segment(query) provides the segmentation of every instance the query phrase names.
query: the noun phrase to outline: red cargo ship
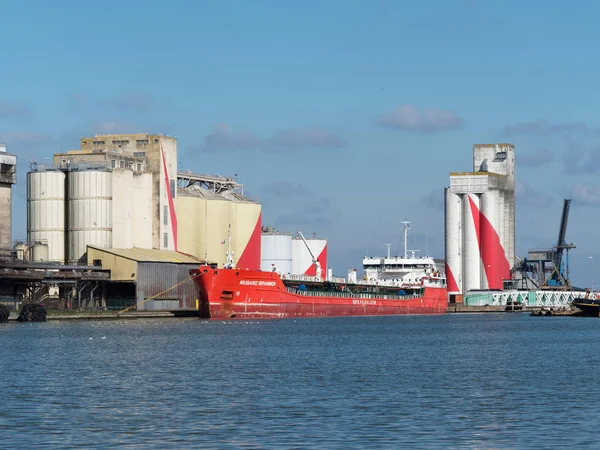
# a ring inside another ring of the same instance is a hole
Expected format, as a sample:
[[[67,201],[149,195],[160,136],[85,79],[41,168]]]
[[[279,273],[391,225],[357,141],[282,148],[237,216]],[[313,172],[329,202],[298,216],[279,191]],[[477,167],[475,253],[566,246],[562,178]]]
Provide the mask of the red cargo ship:
[[[323,280],[319,277],[299,276],[289,276],[282,278],[278,273],[255,270],[240,270],[233,268],[217,268],[205,265],[190,271],[199,293],[199,313],[202,318],[226,319],[235,318],[277,318],[347,316],[424,314],[441,314],[447,311],[447,291],[443,279],[423,278],[418,286],[403,287],[383,285],[375,281],[365,281],[347,282],[343,279]]]

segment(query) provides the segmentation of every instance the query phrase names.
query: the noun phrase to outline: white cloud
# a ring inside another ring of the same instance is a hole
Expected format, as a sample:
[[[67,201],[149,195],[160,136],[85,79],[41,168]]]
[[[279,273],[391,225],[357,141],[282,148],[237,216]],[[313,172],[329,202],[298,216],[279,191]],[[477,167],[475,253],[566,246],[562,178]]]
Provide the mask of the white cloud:
[[[440,132],[459,128],[464,125],[464,121],[454,111],[439,109],[426,109],[421,112],[415,106],[409,105],[404,105],[399,107],[387,114],[382,115],[377,121],[378,125],[388,128],[409,131],[416,131],[426,133]]]

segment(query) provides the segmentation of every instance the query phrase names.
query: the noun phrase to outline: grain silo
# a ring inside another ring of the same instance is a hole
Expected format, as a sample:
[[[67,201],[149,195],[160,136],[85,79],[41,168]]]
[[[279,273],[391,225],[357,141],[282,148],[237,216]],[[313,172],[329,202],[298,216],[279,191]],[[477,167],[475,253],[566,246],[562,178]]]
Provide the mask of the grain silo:
[[[67,173],[67,204],[68,264],[77,264],[85,254],[87,245],[92,245],[109,249],[112,245],[113,220],[112,209],[112,172],[105,170],[75,170]]]
[[[178,250],[209,261],[215,262],[222,266],[226,260],[228,230],[231,223],[230,212],[230,201],[218,194],[197,185],[193,185],[185,189],[180,189],[176,200],[179,213],[178,228]]]
[[[64,263],[65,259],[65,173],[61,171],[42,170],[29,172],[27,176],[27,229],[29,242],[47,243],[48,248],[48,260],[53,262]]]

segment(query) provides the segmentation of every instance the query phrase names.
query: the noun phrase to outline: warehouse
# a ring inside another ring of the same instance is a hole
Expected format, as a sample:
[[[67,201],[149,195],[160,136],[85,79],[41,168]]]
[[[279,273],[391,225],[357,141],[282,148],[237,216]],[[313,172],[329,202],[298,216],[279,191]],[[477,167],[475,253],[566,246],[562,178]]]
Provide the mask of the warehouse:
[[[125,307],[137,304],[137,311],[178,311],[197,310],[196,300],[197,296],[194,284],[190,277],[189,270],[198,267],[204,261],[196,257],[175,251],[151,249],[116,249],[87,246],[87,260],[89,266],[101,266],[103,270],[110,270],[110,281],[107,285],[104,293],[107,307],[112,308]]]

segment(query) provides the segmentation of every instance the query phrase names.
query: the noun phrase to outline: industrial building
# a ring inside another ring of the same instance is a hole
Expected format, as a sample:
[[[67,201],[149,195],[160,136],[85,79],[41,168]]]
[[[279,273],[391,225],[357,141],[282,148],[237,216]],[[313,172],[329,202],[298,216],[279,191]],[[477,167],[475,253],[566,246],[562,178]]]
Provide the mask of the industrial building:
[[[108,308],[130,306],[123,303],[124,298],[131,304],[137,304],[137,311],[164,310],[172,311],[183,310],[197,310],[197,295],[193,280],[190,277],[189,270],[194,269],[205,262],[196,257],[172,250],[142,249],[110,249],[91,246],[87,247],[87,266],[99,267],[110,272],[110,283],[106,285],[104,292],[104,301]]]
[[[16,184],[16,156],[7,153],[5,144],[0,144],[0,250],[6,250],[10,251],[12,247],[12,185]]]
[[[72,225],[80,231],[86,231],[92,240],[86,242],[91,245],[110,246],[121,248],[137,247],[170,250],[177,250],[176,186],[177,180],[177,138],[160,134],[138,134],[99,135],[81,138],[81,150],[75,150],[54,154],[54,168],[65,173],[101,170],[107,173],[125,172],[121,180],[109,180],[110,175],[79,175],[79,184],[74,184],[75,195],[81,190],[91,200],[104,200],[104,206],[95,211],[105,220],[100,226],[96,220],[84,224],[82,228]],[[140,232],[134,228],[125,231],[129,242],[122,243],[116,242],[111,244],[107,234],[101,231],[110,231],[110,221],[119,225],[136,224],[141,221],[143,228],[150,227],[150,239],[144,230],[143,243],[133,243],[132,238]],[[128,203],[137,204],[141,202],[143,206],[141,211],[134,210]],[[127,183],[131,179],[135,179],[135,183]],[[112,197],[112,192],[120,194]],[[79,250],[86,248],[79,245]]]
[[[284,275],[303,275],[316,276],[317,269],[314,259],[319,262],[321,269],[321,276],[325,279],[327,272],[327,240],[315,236],[304,239],[300,236],[296,236],[291,233],[277,231],[271,227],[264,227],[262,231],[261,244],[261,270],[266,271],[276,271]]]
[[[515,260],[515,171],[514,146],[510,144],[479,144],[473,146],[473,172],[454,172],[450,174],[450,186],[445,189],[445,251],[447,284],[450,301],[471,291],[484,290],[503,290],[503,282],[511,278],[511,269]]]

